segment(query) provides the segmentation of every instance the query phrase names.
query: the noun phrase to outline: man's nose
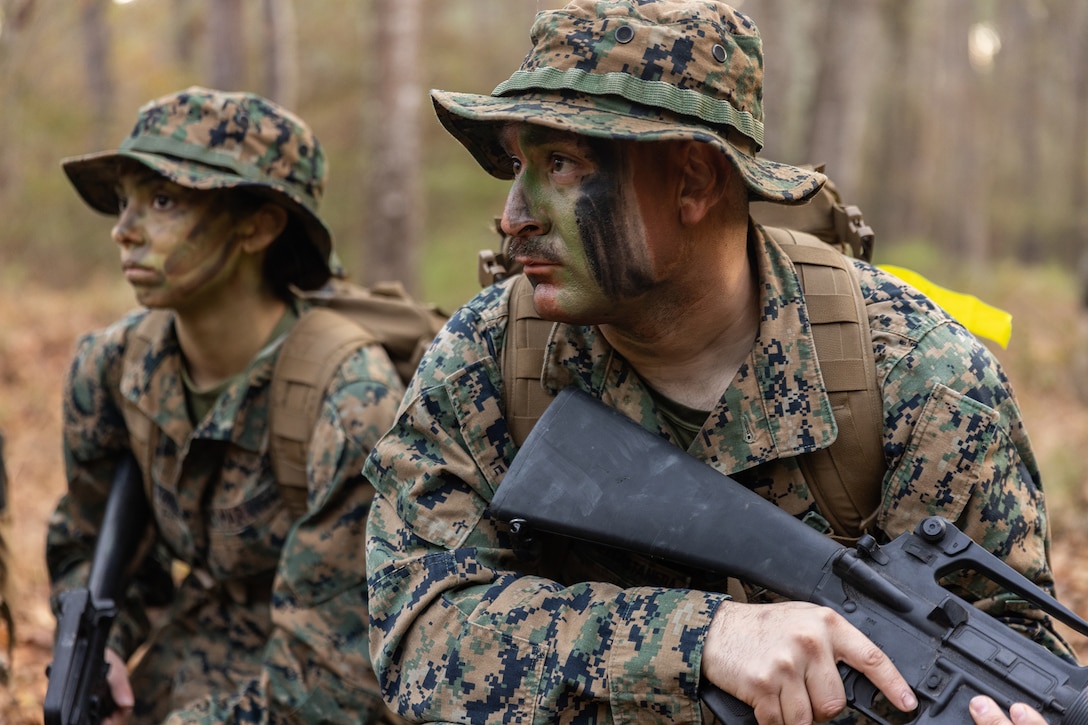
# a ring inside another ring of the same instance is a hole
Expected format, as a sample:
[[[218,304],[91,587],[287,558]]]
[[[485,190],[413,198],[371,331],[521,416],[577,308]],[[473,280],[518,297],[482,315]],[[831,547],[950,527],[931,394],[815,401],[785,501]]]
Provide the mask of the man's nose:
[[[528,238],[544,235],[547,231],[547,225],[540,213],[534,213],[527,200],[520,180],[515,180],[508,194],[501,221],[502,232],[510,236],[520,238]]]

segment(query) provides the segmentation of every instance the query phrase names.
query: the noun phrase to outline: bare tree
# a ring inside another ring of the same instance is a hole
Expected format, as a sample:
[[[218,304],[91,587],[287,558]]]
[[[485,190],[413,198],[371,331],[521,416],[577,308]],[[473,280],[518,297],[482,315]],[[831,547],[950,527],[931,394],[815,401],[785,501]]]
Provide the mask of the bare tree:
[[[870,95],[882,60],[879,5],[871,0],[828,0],[821,23],[817,24],[818,39],[815,45],[819,65],[810,119],[807,153],[809,160],[827,162],[829,174],[834,178],[839,189],[848,196],[856,196],[860,187],[863,152],[870,114]]]
[[[289,108],[296,108],[298,99],[298,48],[297,31],[293,0],[262,0],[262,5],[264,24],[264,92],[267,97]]]
[[[242,0],[208,0],[208,26],[210,46],[210,61],[209,78],[211,83],[215,88],[223,90],[241,90],[245,84],[244,70],[245,64],[244,22]]]
[[[80,9],[80,24],[84,44],[86,81],[93,119],[91,143],[95,147],[104,147],[107,142],[107,136],[115,103],[115,85],[109,65],[110,31],[106,16],[110,5],[110,0],[81,0]]]
[[[200,23],[194,0],[173,0],[173,15],[174,21],[171,25],[173,32],[173,42],[174,56],[177,63],[184,68],[190,67],[196,54],[195,49],[200,33]]]
[[[371,160],[368,170],[367,216],[361,258],[365,260],[364,280],[369,283],[385,280],[399,280],[412,292],[416,286],[416,262],[421,235],[423,199],[420,190],[420,97],[419,58],[421,15],[421,0],[374,0],[373,48],[376,62],[374,85],[378,112],[370,114]]]

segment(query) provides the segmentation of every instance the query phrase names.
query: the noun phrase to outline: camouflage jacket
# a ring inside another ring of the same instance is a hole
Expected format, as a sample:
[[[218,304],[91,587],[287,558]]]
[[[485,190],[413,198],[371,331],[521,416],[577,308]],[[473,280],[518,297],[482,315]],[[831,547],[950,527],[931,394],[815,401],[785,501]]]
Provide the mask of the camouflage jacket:
[[[154,645],[132,674],[138,714],[148,693],[152,687],[171,703],[170,722],[252,722],[253,713],[266,713],[259,722],[365,722],[381,707],[367,649],[364,532],[373,490],[359,474],[367,453],[392,421],[404,387],[382,347],[363,347],[341,366],[326,393],[308,451],[308,513],[293,521],[271,472],[268,445],[269,382],[282,337],[261,351],[194,430],[190,423],[181,374],[182,360],[172,324],[150,345],[148,369],[122,370],[125,344],[144,312],[137,312],[79,341],[64,396],[64,451],[69,487],[49,525],[47,554],[54,595],[69,587],[84,586],[113,468],[130,441],[121,412],[120,394],[136,402],[161,431],[153,463],[153,526],[162,561],[150,558],[137,578],[112,633],[111,645],[126,658],[149,636],[146,608],[169,583],[169,565],[189,572],[170,603],[165,625],[152,636]],[[152,673],[137,687],[143,667]]]
[[[388,434],[377,444],[364,469],[378,493],[367,530],[372,654],[386,700],[411,719],[471,722],[699,722],[698,688],[703,640],[724,588],[696,573],[585,545],[546,546],[538,559],[519,559],[512,549],[507,527],[491,519],[486,508],[516,452],[507,434],[500,367],[507,333],[507,282],[485,289],[452,317],[429,350]],[[887,466],[878,526],[892,538],[928,514],[943,514],[1040,585],[1051,590],[1047,525],[1036,465],[1009,382],[984,346],[925,298],[888,275],[860,261],[856,266],[866,299],[885,414],[883,442]],[[755,347],[687,452],[741,481],[798,518],[816,509],[795,457],[831,442],[835,425],[820,374],[797,276],[781,249],[768,240],[757,257],[763,315]],[[543,384],[552,391],[577,385],[667,439],[650,395],[634,370],[612,349],[594,327],[555,325],[545,356]],[[1020,602],[993,595],[985,580],[958,582],[989,610],[1060,651],[1064,651],[1047,618]]]

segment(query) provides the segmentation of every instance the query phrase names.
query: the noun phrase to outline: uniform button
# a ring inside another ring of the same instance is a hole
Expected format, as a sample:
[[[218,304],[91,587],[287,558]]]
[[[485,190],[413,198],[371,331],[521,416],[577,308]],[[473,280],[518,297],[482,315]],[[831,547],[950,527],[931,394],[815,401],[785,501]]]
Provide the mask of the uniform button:
[[[622,44],[630,43],[634,36],[634,31],[632,27],[624,25],[617,28],[614,34],[616,41]]]
[[[713,56],[718,62],[723,63],[727,60],[727,53],[724,47],[720,44],[715,44],[712,49]]]

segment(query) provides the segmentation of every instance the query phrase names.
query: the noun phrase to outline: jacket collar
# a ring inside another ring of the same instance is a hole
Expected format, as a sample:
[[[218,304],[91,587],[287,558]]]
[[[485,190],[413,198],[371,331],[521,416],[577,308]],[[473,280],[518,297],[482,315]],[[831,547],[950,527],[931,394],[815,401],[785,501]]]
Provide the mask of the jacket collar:
[[[236,379],[221,395],[207,417],[194,428],[190,423],[181,368],[183,360],[175,331],[173,313],[168,311],[153,311],[128,334],[142,337],[144,348],[142,364],[126,365],[120,383],[121,394],[145,415],[181,448],[190,436],[205,439],[228,441],[249,451],[260,451],[267,435],[266,406],[253,404],[260,394],[266,395],[276,354],[282,342],[282,337],[270,343],[251,362],[242,376]]]

